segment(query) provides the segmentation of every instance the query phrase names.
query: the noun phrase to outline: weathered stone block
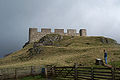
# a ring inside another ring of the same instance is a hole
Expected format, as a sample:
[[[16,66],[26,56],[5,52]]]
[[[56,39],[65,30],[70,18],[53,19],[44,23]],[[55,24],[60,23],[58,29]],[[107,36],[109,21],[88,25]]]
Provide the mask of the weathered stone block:
[[[80,33],[79,31],[80,35],[81,36],[86,36],[87,35],[86,30],[87,29],[80,29]]]
[[[37,33],[37,28],[29,28],[29,41],[30,43],[36,41],[34,40]]]
[[[67,34],[72,36],[76,36],[76,29],[67,29]]]
[[[54,32],[55,30],[55,34],[65,35],[64,34],[64,29],[55,29]]]
[[[41,31],[43,33],[51,33],[51,29],[47,28],[42,28]]]

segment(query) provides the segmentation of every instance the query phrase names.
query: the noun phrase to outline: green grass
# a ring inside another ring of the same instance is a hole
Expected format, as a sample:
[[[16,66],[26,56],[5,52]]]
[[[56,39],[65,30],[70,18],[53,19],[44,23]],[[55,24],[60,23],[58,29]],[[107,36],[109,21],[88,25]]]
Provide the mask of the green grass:
[[[39,74],[38,76],[34,76],[33,78],[33,76],[25,77],[21,79],[18,80],[44,80],[46,79],[41,76]]]
[[[46,80],[46,78],[44,78],[40,75],[36,76],[30,76],[19,79],[20,80]],[[56,77],[58,78],[50,78],[53,80],[74,80],[72,79],[66,78],[62,78]]]
[[[86,37],[74,36],[76,37],[68,36],[63,36],[63,39],[59,41],[54,42],[54,45],[50,46],[40,46],[36,47],[39,49],[39,48],[43,50],[38,54],[33,50],[32,55],[30,53],[29,49],[32,48],[33,48],[33,43],[26,46],[22,49],[13,53],[10,55],[4,58],[0,59],[0,68],[14,67],[27,66],[48,65],[65,66],[73,66],[76,62],[85,66],[91,66],[95,63],[95,59],[98,58],[104,59],[104,54],[103,50],[105,49],[108,53],[108,63],[111,63],[112,59],[113,60],[116,62],[117,66],[120,66],[119,61],[120,61],[120,57],[119,52],[120,54],[120,45],[117,44],[115,40],[108,38],[102,37],[96,36],[98,37],[91,37],[93,36]],[[110,42],[108,43],[103,43],[101,40],[103,39],[107,40]]]

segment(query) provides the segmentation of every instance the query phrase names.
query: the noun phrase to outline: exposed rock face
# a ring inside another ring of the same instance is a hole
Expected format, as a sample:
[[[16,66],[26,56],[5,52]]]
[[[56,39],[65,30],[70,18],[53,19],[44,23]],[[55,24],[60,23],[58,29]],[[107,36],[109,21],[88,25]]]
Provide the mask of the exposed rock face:
[[[118,43],[114,40],[106,38],[101,38],[101,42],[104,44],[109,44],[114,43],[114,44]]]
[[[38,47],[33,47],[35,48],[30,48],[29,51],[29,57],[31,57],[37,54],[40,54],[43,49]]]
[[[43,46],[43,43],[35,42],[34,41],[33,48],[41,46]]]
[[[62,36],[58,34],[49,34],[41,38],[38,42],[34,42],[33,47],[34,48],[31,48],[27,51],[29,51],[29,57],[32,57],[34,55],[42,53],[41,52],[42,50],[43,52],[43,48],[40,47],[40,46],[44,46],[42,45],[47,46],[54,45],[54,42],[59,41],[64,38],[62,37],[64,36]]]
[[[62,36],[58,34],[49,34],[40,39],[38,43],[41,44],[49,46],[49,45],[53,45],[55,43],[53,42],[59,41],[64,38],[62,37],[64,36]]]

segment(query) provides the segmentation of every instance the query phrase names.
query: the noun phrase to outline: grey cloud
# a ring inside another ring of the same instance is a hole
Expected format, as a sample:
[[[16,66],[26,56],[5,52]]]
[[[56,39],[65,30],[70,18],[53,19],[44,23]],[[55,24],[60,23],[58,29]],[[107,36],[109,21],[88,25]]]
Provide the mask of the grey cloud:
[[[118,0],[0,0],[0,45],[0,56],[4,56],[3,55],[19,49],[22,48],[22,47],[27,40],[28,42],[28,28],[31,27],[37,27],[39,28],[46,27],[54,29],[55,28],[63,28],[65,29],[70,28],[74,28],[78,30],[81,28],[86,28],[88,31],[88,35],[94,35],[110,37],[117,40],[119,42],[120,42],[120,38],[119,40],[120,34],[119,28],[120,22],[120,15],[119,17],[120,11],[120,1]]]

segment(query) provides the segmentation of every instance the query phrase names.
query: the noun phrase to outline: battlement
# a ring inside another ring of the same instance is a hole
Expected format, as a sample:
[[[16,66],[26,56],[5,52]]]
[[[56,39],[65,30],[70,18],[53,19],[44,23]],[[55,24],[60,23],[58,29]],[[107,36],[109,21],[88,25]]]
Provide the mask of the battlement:
[[[54,29],[54,33],[57,34],[64,35],[64,29]]]
[[[37,28],[29,28],[29,43],[31,43],[37,41],[41,38],[47,34],[58,34],[62,35],[75,36],[86,36],[87,35],[86,30],[87,29],[82,29],[78,32],[80,33],[77,33],[76,29],[67,29],[67,33],[64,32],[64,29],[54,29],[54,33],[53,31],[52,33],[50,28],[41,28],[41,33],[40,31],[39,33]]]
[[[77,29],[67,29],[67,34],[69,35],[76,36],[77,35],[76,32],[77,34],[76,30]]]
[[[49,28],[41,28],[41,32],[44,33],[51,33],[51,29]]]
[[[81,36],[86,36],[87,34],[86,29],[82,29],[79,31],[80,35]]]

